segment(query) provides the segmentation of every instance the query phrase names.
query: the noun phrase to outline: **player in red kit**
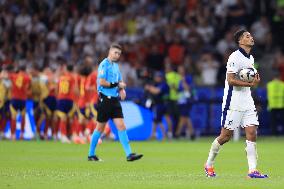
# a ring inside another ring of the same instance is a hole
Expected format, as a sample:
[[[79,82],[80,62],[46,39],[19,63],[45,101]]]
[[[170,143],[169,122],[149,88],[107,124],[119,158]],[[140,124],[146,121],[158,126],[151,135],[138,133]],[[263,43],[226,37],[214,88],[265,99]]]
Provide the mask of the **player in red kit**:
[[[73,139],[74,143],[79,143],[84,144],[85,142],[83,138],[81,137],[83,134],[85,126],[87,122],[90,117],[90,110],[88,106],[87,107],[87,103],[89,100],[89,93],[86,89],[86,84],[88,75],[90,74],[90,70],[92,70],[86,65],[84,65],[80,67],[78,76],[77,77],[79,93],[79,95],[76,101],[77,109],[77,113],[75,117],[74,116],[73,129],[74,129],[73,134]]]
[[[10,103],[11,121],[11,139],[14,140],[16,139],[15,135],[16,127],[16,122],[17,112],[20,111],[21,115],[21,132],[20,139],[24,139],[23,138],[25,123],[25,106],[28,95],[31,93],[31,80],[30,76],[26,73],[26,68],[24,65],[20,66],[19,67],[19,71],[16,73],[10,72],[12,73],[8,73],[8,78],[10,79],[11,83],[11,99]]]
[[[71,124],[73,115],[74,115],[76,109],[75,108],[74,104],[75,96],[78,92],[78,91],[75,78],[72,72],[73,70],[73,65],[62,64],[61,69],[61,74],[59,78],[58,86],[57,101],[57,110],[56,112],[59,119],[59,126],[61,133],[61,141],[64,143],[70,143],[70,141],[67,136],[68,122],[70,126]]]
[[[44,135],[40,138],[47,140],[48,138],[48,129],[51,128],[52,132],[53,139],[57,141],[57,137],[58,127],[56,127],[55,120],[56,100],[56,90],[57,86],[56,79],[56,74],[50,68],[46,67],[43,71],[40,76],[40,86],[41,90],[40,101],[40,105],[42,113],[40,119],[37,124],[39,128],[42,124],[43,120],[45,120]]]
[[[98,97],[96,81],[97,83],[97,66],[96,66],[92,73],[88,76],[86,84],[86,89],[88,92],[89,93],[88,106],[91,112],[90,118],[91,118],[88,123],[85,132],[85,134],[88,140],[89,142],[89,140],[94,129],[95,129],[96,123],[97,112],[95,107],[97,103]]]

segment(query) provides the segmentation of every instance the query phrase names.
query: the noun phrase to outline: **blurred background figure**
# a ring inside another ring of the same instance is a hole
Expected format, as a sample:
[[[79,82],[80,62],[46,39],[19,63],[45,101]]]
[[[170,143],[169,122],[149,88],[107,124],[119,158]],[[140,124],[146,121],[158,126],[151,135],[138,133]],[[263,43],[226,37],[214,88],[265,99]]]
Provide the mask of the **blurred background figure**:
[[[187,139],[194,140],[195,138],[195,133],[190,116],[190,113],[192,104],[194,97],[193,98],[194,94],[193,88],[194,86],[193,82],[192,77],[190,74],[189,75],[183,66],[178,66],[178,72],[181,76],[181,80],[179,84],[179,89],[178,87],[179,95],[178,103],[179,115],[180,115],[179,120],[175,134],[175,135],[178,139],[181,136],[182,130],[185,126],[185,136]]]
[[[201,74],[201,81],[203,85],[210,86],[215,86],[217,83],[217,77],[218,69],[220,65],[219,64],[214,58],[213,54],[210,52],[204,52],[201,57],[200,61],[197,63],[197,67],[198,67]]]
[[[180,65],[191,71],[192,80],[195,85],[197,100],[190,110],[192,121],[197,131],[204,135],[216,133],[219,111],[221,94],[220,89],[224,85],[227,56],[237,48],[232,37],[233,33],[242,27],[250,30],[255,39],[255,47],[252,52],[255,58],[255,65],[261,75],[261,82],[259,87],[255,92],[256,96],[262,96],[266,91],[265,85],[274,77],[273,69],[279,70],[282,82],[284,79],[284,8],[282,0],[264,0],[256,1],[234,0],[197,0],[163,1],[143,0],[139,1],[117,0],[97,0],[75,1],[41,0],[43,1],[27,0],[19,1],[12,0],[0,2],[0,65],[3,69],[9,66],[16,68],[22,65],[26,66],[28,71],[35,66],[41,73],[33,74],[33,81],[37,80],[37,74],[45,81],[46,70],[50,69],[49,73],[48,86],[51,87],[50,82],[57,84],[58,80],[56,76],[62,62],[72,65],[77,68],[86,62],[86,56],[93,68],[104,58],[111,41],[119,42],[124,50],[120,63],[121,70],[123,77],[127,82],[127,100],[143,105],[144,84],[153,78],[153,72],[165,72],[166,81],[170,89],[168,102],[164,102],[167,110],[164,117],[168,126],[167,134],[170,139],[175,135],[179,119],[178,103],[179,97],[179,85],[181,78],[176,69]],[[40,101],[41,118],[36,117],[38,129],[46,125],[41,137],[46,139],[48,130],[52,129],[55,138],[58,128],[57,117],[53,116],[55,97],[54,89],[48,89],[52,92],[48,96],[42,93]],[[266,98],[260,98],[262,109],[261,119],[264,124],[268,122],[266,103]],[[28,103],[39,100],[34,89]],[[87,132],[91,131],[95,126],[91,120],[87,127]],[[263,132],[267,133],[269,129],[263,127]],[[9,85],[10,79],[6,78],[5,83]],[[90,103],[95,104],[96,96]],[[9,136],[8,126],[5,133]],[[7,93],[11,93],[10,86]],[[40,112],[35,109],[34,113]]]
[[[283,133],[284,125],[284,83],[280,78],[280,74],[277,72],[274,77],[273,80],[268,82],[267,85],[268,108],[269,109],[270,117],[270,123],[271,133],[274,135],[278,136],[282,131]]]
[[[145,87],[145,91],[146,91],[151,94],[150,95],[150,99],[147,99],[152,101],[153,118],[152,131],[151,138],[154,139],[156,138],[156,134],[157,128],[158,127],[161,129],[162,133],[162,138],[164,141],[167,136],[166,133],[166,128],[163,123],[162,119],[166,114],[166,104],[169,94],[169,88],[165,80],[164,75],[162,72],[155,72],[154,77],[154,83],[152,84],[146,84]]]
[[[172,135],[175,133],[177,127],[179,116],[178,106],[177,102],[178,98],[178,90],[179,84],[181,80],[181,76],[173,69],[173,65],[170,64],[170,60],[169,62],[165,62],[165,70],[166,74],[165,76],[167,85],[169,86],[169,96],[166,108],[167,109],[167,113],[165,117],[167,121],[169,128],[168,134],[169,138],[176,137]]]

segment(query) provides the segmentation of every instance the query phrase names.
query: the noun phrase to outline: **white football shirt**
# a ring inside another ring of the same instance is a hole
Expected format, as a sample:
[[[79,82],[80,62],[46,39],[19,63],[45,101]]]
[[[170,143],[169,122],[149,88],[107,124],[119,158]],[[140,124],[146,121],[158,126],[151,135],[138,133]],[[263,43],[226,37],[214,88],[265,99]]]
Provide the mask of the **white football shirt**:
[[[226,76],[225,84],[223,100],[222,107],[223,112],[228,110],[243,111],[249,110],[251,109],[255,109],[255,107],[253,99],[251,95],[251,92],[250,87],[246,87],[230,86],[228,84],[227,78]],[[227,72],[225,73],[234,73],[237,75],[241,69],[246,68],[254,68],[254,59],[252,55],[248,55],[242,48],[239,48],[239,49],[233,52],[229,57],[227,64]]]

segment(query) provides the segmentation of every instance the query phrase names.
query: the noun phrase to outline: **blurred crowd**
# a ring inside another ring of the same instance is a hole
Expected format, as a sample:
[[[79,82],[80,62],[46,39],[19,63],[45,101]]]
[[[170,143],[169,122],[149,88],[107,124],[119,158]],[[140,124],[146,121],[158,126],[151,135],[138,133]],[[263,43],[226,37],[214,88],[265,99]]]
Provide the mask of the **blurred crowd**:
[[[118,42],[122,44],[124,49],[121,65],[124,79],[128,81],[128,86],[138,86],[143,84],[141,80],[151,76],[152,70],[164,70],[164,65],[169,64],[175,68],[179,65],[184,65],[186,70],[192,74],[197,85],[206,85],[210,86],[223,85],[225,64],[228,56],[236,47],[232,35],[240,26],[249,29],[255,38],[256,43],[255,54],[261,56],[275,47],[283,48],[284,12],[283,0],[253,0],[249,1],[239,0],[127,0],[88,0],[84,1],[76,0],[0,0],[0,64],[13,64],[20,65],[24,64],[30,67],[35,64],[42,68],[47,66],[56,70],[59,61],[63,59],[75,65],[81,64],[87,55],[92,56],[96,63],[106,56],[107,49],[112,42]],[[283,71],[283,63],[279,66]]]
[[[120,66],[123,78],[127,83],[128,87],[143,87],[146,99],[145,106],[152,109],[154,113],[152,137],[155,137],[155,129],[159,126],[163,131],[163,135],[169,138],[180,136],[183,131],[183,126],[186,126],[185,135],[193,140],[196,134],[188,116],[193,102],[195,102],[195,86],[224,86],[227,58],[237,47],[233,39],[234,32],[241,28],[246,28],[253,34],[256,43],[253,53],[258,61],[267,54],[272,54],[274,58],[272,67],[280,73],[279,78],[284,81],[284,0],[132,0],[0,0],[0,64],[5,69],[10,65],[17,70],[24,65],[29,71],[35,68],[39,71],[50,69],[52,73],[59,69],[62,62],[73,66],[78,69],[84,64],[86,59],[93,60],[88,65],[96,65],[107,56],[108,49],[111,43],[116,42],[123,46],[123,54],[120,60]],[[165,117],[168,127],[166,131],[161,118]]]

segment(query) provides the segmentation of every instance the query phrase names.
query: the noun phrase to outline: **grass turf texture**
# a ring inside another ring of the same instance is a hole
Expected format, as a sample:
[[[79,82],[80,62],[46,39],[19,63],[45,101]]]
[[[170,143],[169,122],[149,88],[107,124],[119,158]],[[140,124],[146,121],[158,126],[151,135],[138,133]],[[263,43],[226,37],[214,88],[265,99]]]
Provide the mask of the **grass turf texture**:
[[[237,142],[231,142],[225,145],[217,158],[215,166],[218,178],[206,178],[203,169],[203,165],[206,159],[213,138],[203,138],[193,142],[182,141],[172,142],[132,142],[132,147],[135,152],[143,153],[144,157],[140,161],[134,162],[126,162],[122,148],[118,142],[105,142],[99,146],[97,152],[104,162],[87,162],[88,145],[63,144],[54,142],[38,142],[32,141],[20,142],[0,141],[0,189],[25,188],[46,188],[50,189],[61,188],[94,188],[98,189],[107,188],[132,188],[136,189],[145,188],[219,188],[245,188],[249,189],[254,188],[284,188],[284,178],[283,174],[284,166],[283,162],[284,152],[283,148],[284,138],[267,138],[261,137],[258,142],[259,165],[259,169],[270,175],[270,179],[246,179],[247,169],[247,162],[244,149],[245,145],[244,140]]]

